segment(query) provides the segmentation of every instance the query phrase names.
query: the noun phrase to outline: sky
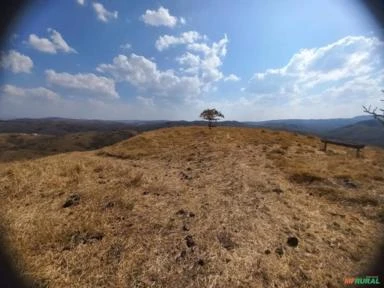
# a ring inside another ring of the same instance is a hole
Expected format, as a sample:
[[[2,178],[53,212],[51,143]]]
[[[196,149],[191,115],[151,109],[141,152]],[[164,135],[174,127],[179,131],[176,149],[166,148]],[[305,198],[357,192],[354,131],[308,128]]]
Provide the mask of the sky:
[[[255,0],[211,0],[129,1],[107,0],[62,0],[52,1],[36,0],[22,11],[10,29],[7,43],[0,49],[0,119],[54,117],[120,120],[196,120],[205,108],[215,108],[223,113],[226,120],[255,121],[278,119],[316,119],[352,117],[363,114],[362,105],[380,106],[384,87],[384,49],[383,30],[357,0],[277,0],[273,1]]]

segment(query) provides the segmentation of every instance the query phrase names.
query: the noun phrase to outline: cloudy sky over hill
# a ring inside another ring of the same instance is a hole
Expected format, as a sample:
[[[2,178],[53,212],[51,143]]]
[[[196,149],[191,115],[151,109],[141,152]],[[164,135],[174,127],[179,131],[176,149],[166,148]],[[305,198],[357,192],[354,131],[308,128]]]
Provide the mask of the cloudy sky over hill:
[[[7,44],[1,51],[0,118],[13,117],[45,117],[50,116],[111,119],[178,119],[195,120],[203,108],[215,107],[231,120],[262,120],[288,118],[320,118],[349,117],[362,114],[361,106],[367,104],[380,105],[380,90],[384,88],[384,44],[381,30],[362,6],[355,0],[301,1],[297,0],[277,1],[193,1],[189,0],[155,1],[105,1],[75,0],[46,2],[38,0],[25,9],[14,26]]]

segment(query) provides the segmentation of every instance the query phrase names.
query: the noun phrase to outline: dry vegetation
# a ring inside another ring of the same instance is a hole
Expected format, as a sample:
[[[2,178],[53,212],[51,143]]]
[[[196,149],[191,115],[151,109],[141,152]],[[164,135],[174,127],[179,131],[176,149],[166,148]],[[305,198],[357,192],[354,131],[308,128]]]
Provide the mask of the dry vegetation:
[[[114,144],[121,141],[129,138],[137,134],[137,132],[132,130],[123,130],[119,131],[111,131],[107,132],[103,131],[96,131],[76,133],[70,133],[60,136],[31,133],[32,134],[22,133],[4,133],[0,134],[0,162],[10,162],[16,160],[21,160],[34,159],[51,155],[68,152],[94,150],[105,146]]]
[[[35,280],[37,287],[340,287],[344,277],[360,274],[375,255],[384,227],[383,186],[384,151],[372,148],[364,149],[362,158],[354,159],[354,151],[335,146],[325,153],[319,150],[321,142],[316,138],[260,129],[187,127],[163,129],[142,134],[125,141],[97,151],[68,153],[34,160],[0,164],[0,195],[2,199],[1,215],[9,244],[17,258],[17,265],[25,276]]]

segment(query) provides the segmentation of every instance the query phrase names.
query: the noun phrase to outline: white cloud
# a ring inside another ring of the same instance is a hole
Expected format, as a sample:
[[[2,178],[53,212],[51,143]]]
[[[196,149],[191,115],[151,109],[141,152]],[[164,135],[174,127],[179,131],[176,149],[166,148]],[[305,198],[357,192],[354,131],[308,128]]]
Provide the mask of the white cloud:
[[[340,84],[355,77],[368,74],[382,67],[384,63],[383,53],[384,43],[378,39],[373,37],[355,36],[348,36],[324,47],[308,49],[302,49],[292,56],[287,65],[276,69],[269,69],[262,73],[255,73],[251,79],[249,84],[248,91],[255,93],[286,93],[293,94],[306,93],[311,90],[322,89]]]
[[[182,56],[176,58],[176,60],[179,64],[183,66],[180,70],[186,73],[193,74],[198,74],[199,72],[201,60],[199,55],[196,55],[189,52],[187,52],[182,55]]]
[[[133,47],[132,46],[130,43],[127,43],[120,45],[120,48],[124,50],[129,50]]]
[[[240,81],[240,79],[237,75],[233,74],[231,74],[227,76],[224,78],[224,81],[232,81],[237,82],[235,81]]]
[[[204,82],[214,82],[219,80],[223,78],[223,74],[219,69],[222,64],[222,58],[226,55],[227,51],[226,47],[229,41],[226,35],[221,39],[217,42],[213,42],[211,46],[210,46],[205,43],[193,43],[187,45],[187,49],[197,52],[202,52],[202,58],[200,66],[201,76]]]
[[[126,81],[136,86],[147,83],[151,81],[156,78],[158,71],[155,63],[149,60],[142,56],[139,56],[135,54],[131,54],[130,57],[123,55],[119,55],[113,59],[113,64],[102,64],[98,66],[97,71],[110,74],[118,81]]]
[[[56,54],[56,49],[54,45],[49,39],[45,38],[40,38],[36,35],[34,34],[30,34],[29,37],[28,43],[37,50],[41,51],[42,52],[53,54]]]
[[[60,33],[53,29],[49,28],[46,30],[51,34],[49,35],[50,39],[46,38],[41,38],[38,36],[34,34],[30,34],[29,36],[28,43],[34,48],[42,52],[53,54],[55,54],[60,51],[66,53],[77,53],[77,51],[68,45],[66,41],[63,38]]]
[[[22,88],[12,85],[5,85],[1,87],[0,94],[1,99],[10,102],[16,103],[26,101],[50,101],[50,102],[59,100],[60,96],[56,93],[50,90],[43,87],[33,88]]]
[[[186,21],[184,17],[181,17],[179,18],[180,24],[185,25],[186,23]]]
[[[53,29],[49,28],[48,30],[51,34],[50,38],[51,36],[52,41],[55,46],[57,50],[60,50],[66,53],[76,53],[76,51],[68,45],[61,35],[60,33]]]
[[[206,43],[207,37],[201,35],[195,31],[189,31],[181,34],[177,37],[169,35],[164,35],[159,37],[155,44],[156,47],[160,52],[172,46],[179,45],[186,45],[186,49],[201,54],[201,56],[188,52],[175,59],[184,66],[181,70],[187,73],[193,73],[198,74],[203,83],[208,83],[215,82],[223,78],[223,74],[219,69],[222,64],[222,58],[227,54],[227,45],[229,41],[227,35],[217,42],[213,42],[210,46]],[[212,85],[205,85],[208,88]]]
[[[384,65],[384,43],[375,37],[357,36],[347,36],[333,43],[318,48],[302,49],[293,55],[290,60],[285,66],[274,69],[268,69],[263,72],[254,74],[245,90],[252,99],[257,99],[259,104],[265,104],[269,106],[269,111],[274,109],[270,106],[278,105],[286,109],[278,118],[293,118],[298,116],[317,118],[335,117],[347,117],[362,114],[361,106],[375,102],[375,99],[380,99],[380,90],[384,85],[383,69]]]
[[[175,59],[180,63],[180,64],[188,66],[194,66],[192,67],[199,66],[200,62],[200,57],[189,52],[187,52],[181,56]]]
[[[45,72],[48,83],[71,89],[75,89],[90,93],[90,96],[96,96],[111,99],[119,98],[119,96],[115,89],[115,84],[114,80],[101,76],[96,75],[91,73],[85,74],[77,73],[79,74],[58,73],[53,70],[46,70]]]
[[[149,97],[137,96],[136,98],[139,102],[148,107],[148,106],[153,107],[155,106],[153,97]]]
[[[118,18],[118,13],[117,11],[111,12],[106,9],[101,3],[95,2],[94,1],[93,6],[94,10],[96,13],[99,20],[106,23],[110,21],[109,20]]]
[[[76,0],[78,4],[84,6],[85,4],[85,0]]]
[[[194,76],[177,76],[173,70],[160,71],[155,63],[144,57],[132,53],[129,57],[124,55],[119,55],[113,59],[113,64],[102,64],[98,66],[97,71],[110,74],[118,81],[126,81],[138,89],[142,93],[151,93],[158,96],[162,96],[175,99],[173,100],[181,100],[185,97],[192,97],[199,94],[201,84],[198,78]]]
[[[173,27],[177,24],[178,20],[177,17],[173,16],[169,13],[169,10],[161,6],[157,11],[155,10],[146,10],[145,14],[141,15],[141,20],[148,25],[155,26],[162,26]],[[185,24],[185,20],[184,18],[180,18],[180,20],[181,24]]]
[[[155,43],[155,48],[156,46],[157,50],[162,51],[172,46],[184,44],[188,44],[193,43],[204,38],[204,36],[200,35],[198,32],[194,31],[190,31],[182,33],[178,37],[170,35],[164,35],[159,37]]]
[[[163,71],[158,68],[155,62],[144,57],[132,53],[130,56],[120,55],[114,58],[112,64],[100,64],[97,68],[98,72],[110,74],[117,81],[124,81],[129,83],[136,88],[142,94],[161,96],[176,101],[184,101],[199,96],[204,92],[215,91],[215,83],[224,77],[220,69],[222,63],[222,59],[226,53],[226,46],[229,39],[225,36],[220,40],[209,45],[203,42],[205,50],[196,49],[188,46],[200,40],[205,41],[206,37],[201,36],[197,31],[190,31],[181,34],[177,37],[167,35],[161,36],[157,42],[158,48],[164,49],[174,45],[179,45],[183,44],[188,49],[195,50],[196,54],[187,51],[182,55],[175,59],[181,66],[178,70],[167,70]]]
[[[14,50],[11,50],[7,53],[2,52],[1,54],[0,65],[1,68],[10,70],[14,73],[30,73],[33,67],[33,62],[31,58],[18,52]]]

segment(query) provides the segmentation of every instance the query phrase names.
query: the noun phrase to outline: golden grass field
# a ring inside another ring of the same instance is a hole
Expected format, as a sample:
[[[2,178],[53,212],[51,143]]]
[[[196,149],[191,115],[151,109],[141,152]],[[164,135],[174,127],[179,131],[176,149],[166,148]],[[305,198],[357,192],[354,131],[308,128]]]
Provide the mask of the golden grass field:
[[[320,151],[321,144],[318,138],[285,132],[247,128],[227,128],[186,127],[164,129],[143,133],[127,140],[95,151],[66,153],[27,161],[17,161],[0,164],[0,195],[2,200],[1,217],[10,251],[22,275],[35,281],[36,287],[304,287],[342,287],[344,277],[361,275],[378,251],[378,245],[383,238],[384,224],[384,150],[370,147],[363,149],[361,158],[355,158],[353,150],[337,146],[330,146],[327,152]],[[287,242],[289,237],[298,237],[298,247],[291,247]]]

